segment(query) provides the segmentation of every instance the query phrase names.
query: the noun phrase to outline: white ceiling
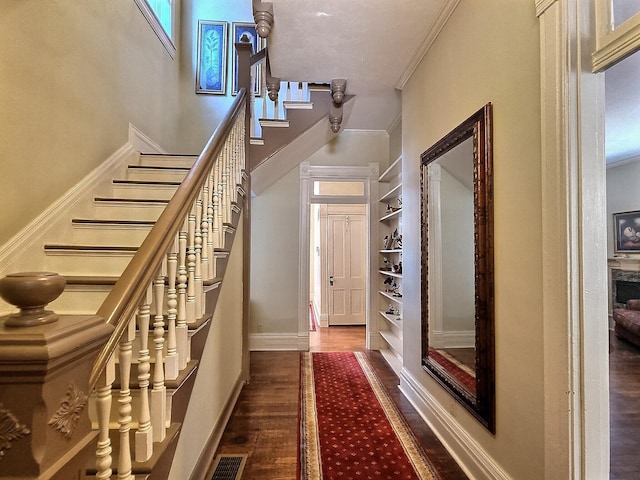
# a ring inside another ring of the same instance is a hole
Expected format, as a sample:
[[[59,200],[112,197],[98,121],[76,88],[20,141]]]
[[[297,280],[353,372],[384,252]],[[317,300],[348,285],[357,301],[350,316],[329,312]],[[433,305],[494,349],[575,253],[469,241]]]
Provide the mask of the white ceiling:
[[[365,2],[346,0],[271,0],[274,8],[274,25],[269,38],[270,62],[273,76],[286,80],[328,82],[335,78],[347,78],[347,93],[356,95],[354,109],[341,127],[349,129],[387,130],[401,113],[401,97],[395,86],[420,47],[446,0],[369,0]]]
[[[274,10],[274,25],[269,39],[272,74],[285,80],[328,82],[335,78],[348,79],[347,92],[356,96],[353,110],[341,128],[367,130],[387,130],[400,115],[401,105],[400,93],[395,87],[415,60],[441,11],[447,10],[457,0],[370,0],[364,1],[342,0],[271,0]],[[640,52],[606,71],[606,155],[609,163],[640,156]],[[640,10],[640,0],[615,0],[614,5],[616,19],[623,20]]]

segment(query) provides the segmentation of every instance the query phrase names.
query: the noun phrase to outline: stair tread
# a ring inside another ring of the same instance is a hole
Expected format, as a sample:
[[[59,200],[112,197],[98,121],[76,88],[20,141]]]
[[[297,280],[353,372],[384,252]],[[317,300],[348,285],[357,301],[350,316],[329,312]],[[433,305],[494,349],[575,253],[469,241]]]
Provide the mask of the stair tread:
[[[94,201],[99,202],[120,202],[139,203],[144,204],[142,203],[155,204],[168,204],[169,200],[167,199],[149,199],[137,198],[115,197],[94,197]]]
[[[75,218],[70,221],[74,224],[94,224],[117,225],[136,225],[151,226],[155,225],[156,221],[146,220],[137,220],[115,219],[93,219]]]
[[[89,251],[93,250],[102,251],[121,251],[134,252],[138,250],[139,246],[123,245],[124,246],[104,245],[87,245],[65,244],[45,244],[44,246],[45,250],[49,250],[53,249],[60,250],[85,250]]]
[[[115,185],[124,185],[147,186],[179,186],[182,182],[174,181],[166,181],[144,180],[134,180],[120,179],[116,179],[111,182]]]
[[[156,165],[128,165],[128,169],[146,169],[150,170],[171,171],[175,170],[187,172],[191,169],[187,167],[174,166]]]

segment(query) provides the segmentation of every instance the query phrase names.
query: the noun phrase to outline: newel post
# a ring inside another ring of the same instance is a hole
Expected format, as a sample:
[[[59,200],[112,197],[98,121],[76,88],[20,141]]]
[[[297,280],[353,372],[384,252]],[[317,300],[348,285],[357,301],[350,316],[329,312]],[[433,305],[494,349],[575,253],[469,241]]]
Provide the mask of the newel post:
[[[0,478],[25,479],[45,478],[60,479],[79,478],[78,473],[86,468],[82,452],[96,435],[92,433],[88,412],[88,380],[94,360],[114,328],[95,316],[65,316],[43,309],[63,291],[65,282],[59,275],[46,272],[10,275],[0,280],[0,294],[4,300],[19,307],[22,312],[0,317]]]

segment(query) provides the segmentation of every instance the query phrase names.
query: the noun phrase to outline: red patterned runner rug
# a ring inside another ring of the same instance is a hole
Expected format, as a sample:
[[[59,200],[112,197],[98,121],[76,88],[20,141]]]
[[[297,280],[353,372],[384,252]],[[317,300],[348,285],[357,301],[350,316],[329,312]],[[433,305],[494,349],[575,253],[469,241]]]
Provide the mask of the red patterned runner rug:
[[[303,353],[301,373],[300,476],[301,480],[402,479],[434,480],[441,479],[427,458],[393,402],[380,382],[364,354],[360,352],[325,352],[319,353]]]

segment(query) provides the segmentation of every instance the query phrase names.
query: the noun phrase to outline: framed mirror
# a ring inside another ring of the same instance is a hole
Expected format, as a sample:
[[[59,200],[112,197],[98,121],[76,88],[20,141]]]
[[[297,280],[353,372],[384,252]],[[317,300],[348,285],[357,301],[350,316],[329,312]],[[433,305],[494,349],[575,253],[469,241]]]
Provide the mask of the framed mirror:
[[[463,405],[491,432],[495,434],[494,309],[492,139],[492,105],[488,103],[421,155],[422,262],[422,367]]]

